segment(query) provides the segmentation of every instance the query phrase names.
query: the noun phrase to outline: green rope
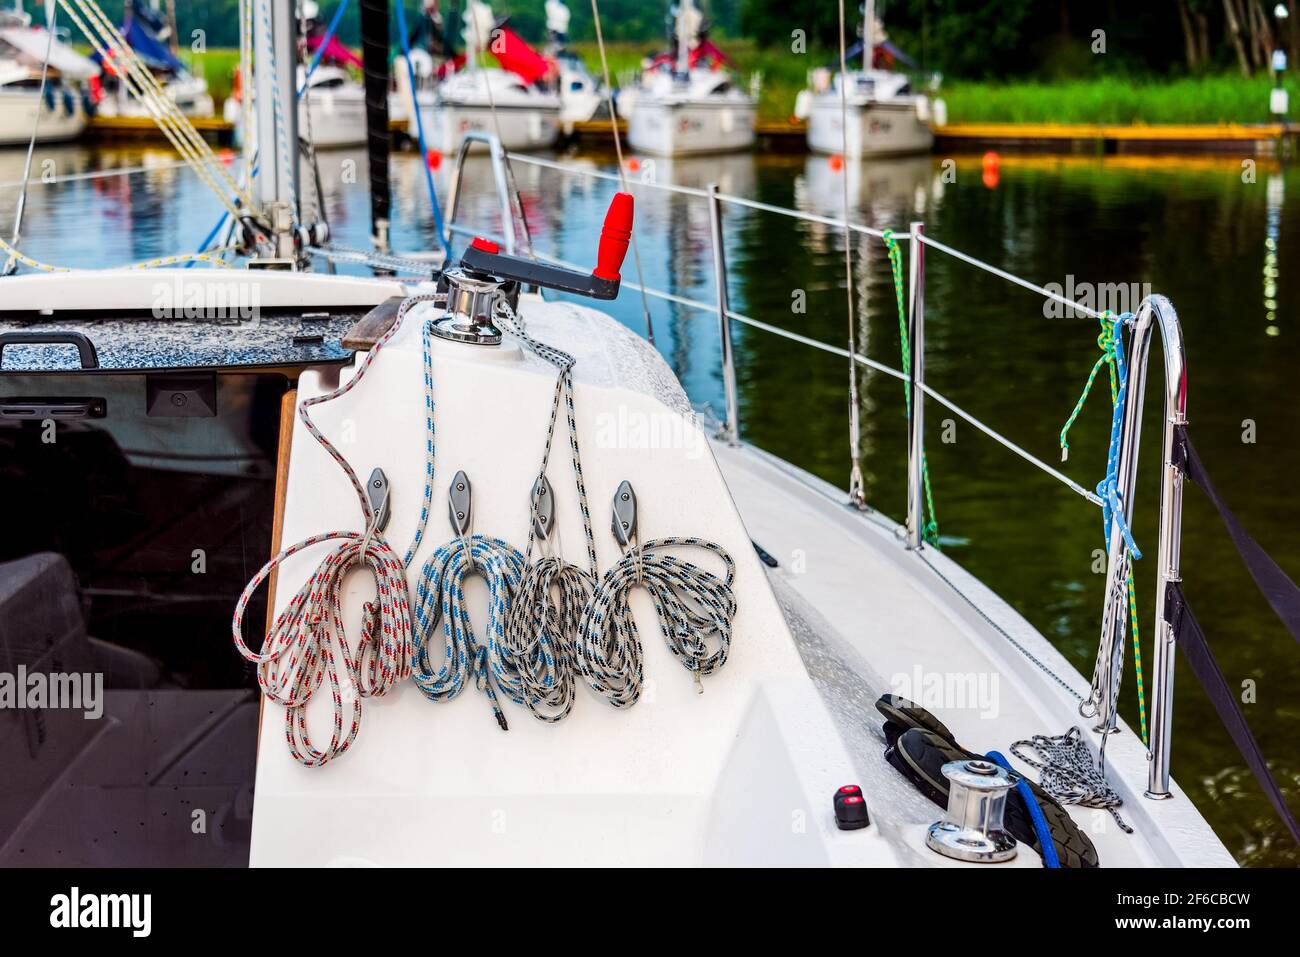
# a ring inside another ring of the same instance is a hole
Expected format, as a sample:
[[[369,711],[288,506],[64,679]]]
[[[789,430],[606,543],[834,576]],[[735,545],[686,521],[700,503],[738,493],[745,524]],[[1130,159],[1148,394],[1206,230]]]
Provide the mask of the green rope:
[[[1082,410],[1102,366],[1108,369],[1113,412],[1118,403],[1118,373],[1115,350],[1115,336],[1121,334],[1111,312],[1106,309],[1099,318],[1101,329],[1096,342],[1102,353],[1093,366],[1079,398],[1060,432],[1059,441],[1063,462],[1068,459],[1068,433]],[[1131,563],[1127,571],[1127,585],[1129,613],[1139,710],[1141,736],[1144,744],[1149,744],[1137,607]]]
[[[901,251],[892,231],[887,229],[883,232],[883,240],[888,250],[896,297],[901,345],[901,362],[904,380],[906,408],[909,421],[911,414],[911,385],[910,378],[911,368],[910,345],[906,316],[905,289],[902,272]],[[939,542],[939,532],[926,455],[923,447],[921,453],[921,473],[927,512],[929,516],[928,521],[923,521],[922,540],[937,547]]]

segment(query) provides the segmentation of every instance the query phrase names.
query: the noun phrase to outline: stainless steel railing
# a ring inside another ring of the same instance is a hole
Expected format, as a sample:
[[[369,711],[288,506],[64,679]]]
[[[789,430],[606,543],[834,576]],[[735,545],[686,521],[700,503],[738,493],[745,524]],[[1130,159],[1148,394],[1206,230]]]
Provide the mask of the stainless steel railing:
[[[661,300],[719,316],[726,415],[720,437],[735,443],[741,439],[730,323],[734,321],[842,357],[910,383],[907,515],[904,528],[909,548],[924,549],[924,484],[923,477],[924,401],[927,396],[1094,505],[1102,506],[1101,498],[984,423],[925,382],[925,284],[926,246],[1088,316],[1100,319],[1100,312],[929,237],[922,222],[910,224],[908,299],[909,367],[907,374],[871,358],[785,330],[730,309],[721,207],[734,205],[883,238],[884,230],[722,193],[711,183],[704,190],[642,181],[629,185],[707,201],[716,288],[714,304],[624,281],[624,285]],[[1146,375],[1152,326],[1160,327],[1166,364],[1165,419],[1158,561],[1154,659],[1147,798],[1168,799],[1174,675],[1173,655],[1175,638],[1165,613],[1166,585],[1179,579],[1183,474],[1172,461],[1176,427],[1186,422],[1187,395],[1183,341],[1176,313],[1166,297],[1150,296],[1142,303],[1133,322],[1128,369],[1128,400],[1124,413],[1119,464],[1119,491],[1127,522],[1132,518]],[[470,139],[489,145],[501,209],[504,237],[491,237],[513,249],[513,227],[505,164],[513,161],[618,184],[618,175],[567,166],[549,159],[502,151],[494,137],[470,133],[458,156],[449,205],[448,231],[468,235],[477,231],[455,223],[462,171]],[[1122,641],[1127,625],[1126,589],[1129,558],[1117,528],[1112,528],[1099,661],[1122,665]],[[1109,715],[1118,686],[1118,673],[1102,681],[1103,715]],[[538,253],[537,258],[573,268],[573,264]]]

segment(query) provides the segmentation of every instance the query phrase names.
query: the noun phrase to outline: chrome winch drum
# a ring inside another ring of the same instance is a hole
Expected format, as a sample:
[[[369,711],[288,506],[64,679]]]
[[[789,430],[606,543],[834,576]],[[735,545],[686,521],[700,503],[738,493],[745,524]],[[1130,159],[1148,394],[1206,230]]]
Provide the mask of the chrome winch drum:
[[[975,759],[947,762],[941,769],[951,785],[945,818],[929,826],[926,841],[929,848],[947,857],[966,862],[995,863],[1013,859],[1017,852],[1016,840],[1002,827],[1008,793],[1016,785],[1008,771],[991,761]]]
[[[432,324],[431,330],[434,335],[455,341],[483,345],[498,345],[502,340],[502,334],[493,321],[493,314],[497,303],[501,298],[502,282],[494,278],[473,275],[461,268],[452,268],[443,273],[448,285],[446,312]]]

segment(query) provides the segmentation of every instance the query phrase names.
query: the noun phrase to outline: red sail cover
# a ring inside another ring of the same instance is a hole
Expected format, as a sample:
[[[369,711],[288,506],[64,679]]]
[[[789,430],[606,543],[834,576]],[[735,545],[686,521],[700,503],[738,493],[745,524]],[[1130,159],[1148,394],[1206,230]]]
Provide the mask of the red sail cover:
[[[504,26],[494,31],[489,49],[502,67],[518,75],[528,84],[534,83],[545,75],[550,68],[547,60],[533,49],[517,34]]]

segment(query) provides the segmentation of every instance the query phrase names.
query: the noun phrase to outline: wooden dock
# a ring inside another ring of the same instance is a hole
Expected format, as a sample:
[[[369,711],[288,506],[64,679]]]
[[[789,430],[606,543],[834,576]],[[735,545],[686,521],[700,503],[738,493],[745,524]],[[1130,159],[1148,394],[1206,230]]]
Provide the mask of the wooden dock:
[[[135,140],[146,139],[166,142],[165,138],[154,119],[149,116],[97,116],[90,118],[85,134],[88,138],[108,140]],[[220,117],[197,118],[192,116],[189,121],[206,140],[216,145],[230,145],[234,138],[234,126]]]
[[[937,151],[967,151],[989,147],[1044,152],[1075,153],[1247,152],[1260,155],[1291,155],[1300,136],[1300,123],[1238,124],[1155,124],[955,123],[935,129]],[[151,117],[95,117],[90,120],[86,136],[102,139],[165,139]],[[762,151],[801,152],[806,151],[806,124],[798,120],[780,121],[762,120],[756,124],[757,145]],[[609,119],[598,119],[575,124],[571,139],[585,145],[612,146],[613,136]],[[230,145],[234,138],[233,126],[220,117],[191,118],[191,122],[204,137],[216,145]],[[394,120],[390,125],[394,132],[406,133],[406,122]],[[619,120],[620,135],[625,136],[627,123]]]
[[[937,149],[968,149],[991,146],[1070,152],[1079,151],[1116,153],[1161,151],[1228,152],[1276,153],[1286,150],[1300,132],[1300,124],[1122,124],[994,123],[957,123],[937,128],[935,132]]]

